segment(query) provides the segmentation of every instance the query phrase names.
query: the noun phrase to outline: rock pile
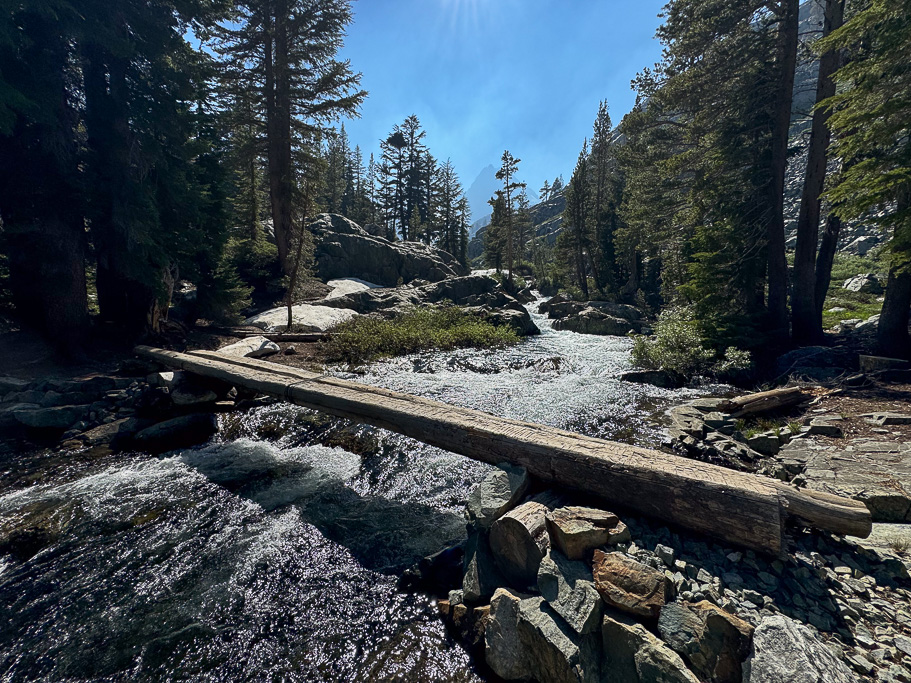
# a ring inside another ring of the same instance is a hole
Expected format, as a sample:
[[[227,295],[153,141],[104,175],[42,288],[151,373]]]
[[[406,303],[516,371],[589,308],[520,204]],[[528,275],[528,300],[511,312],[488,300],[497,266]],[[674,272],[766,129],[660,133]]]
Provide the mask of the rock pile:
[[[441,614],[503,680],[638,682],[658,681],[740,683],[857,681],[911,681],[911,577],[907,564],[854,543],[818,533],[796,534],[791,552],[779,559],[723,546],[690,534],[676,533],[646,520],[573,503],[566,495],[543,490],[519,468],[504,465],[479,486],[470,498],[461,587],[453,587],[438,604]]]
[[[0,380],[0,387],[16,387],[0,397],[0,425],[8,435],[15,435],[37,443],[58,442],[65,451],[98,448],[117,450],[135,449],[156,453],[192,446],[205,441],[217,431],[217,425],[214,413],[233,408],[237,392],[228,386],[200,379],[183,372],[160,372],[142,376],[114,376],[98,375],[82,379],[44,380],[28,383]]]
[[[624,336],[630,332],[640,333],[645,331],[642,312],[633,306],[602,301],[577,302],[558,295],[540,305],[539,312],[547,314],[549,319],[555,320],[553,327],[557,330],[566,330],[587,334]]]

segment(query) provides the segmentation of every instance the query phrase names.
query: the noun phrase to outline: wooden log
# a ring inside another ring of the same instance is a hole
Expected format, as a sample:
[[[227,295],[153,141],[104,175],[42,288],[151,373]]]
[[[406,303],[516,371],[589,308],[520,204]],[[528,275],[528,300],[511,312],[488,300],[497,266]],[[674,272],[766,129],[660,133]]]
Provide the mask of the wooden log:
[[[717,408],[721,412],[730,414],[734,417],[741,417],[747,415],[754,415],[777,410],[799,404],[807,398],[799,387],[786,387],[742,396],[722,402]]]
[[[527,588],[536,586],[538,569],[543,558],[549,548],[549,538],[546,528],[545,516],[550,509],[545,503],[539,500],[529,500],[505,514],[493,523],[490,530],[489,543],[499,570],[512,586]]]
[[[526,468],[532,475],[548,483],[597,497],[609,503],[730,542],[778,555],[783,549],[783,525],[789,516],[805,524],[833,532],[864,537],[871,533],[871,516],[863,503],[799,490],[772,479],[730,470],[706,463],[633,446],[611,442],[545,426],[495,416],[477,411],[254,359],[225,358],[211,352],[181,353],[137,346],[136,353],[165,364],[215,378],[317,410],[397,432],[429,444],[491,464],[506,461]]]

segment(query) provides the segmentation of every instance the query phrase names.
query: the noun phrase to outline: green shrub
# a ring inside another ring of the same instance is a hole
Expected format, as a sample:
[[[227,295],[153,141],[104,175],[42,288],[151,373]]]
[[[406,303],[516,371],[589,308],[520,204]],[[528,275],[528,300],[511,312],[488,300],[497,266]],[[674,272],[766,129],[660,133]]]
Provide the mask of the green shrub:
[[[656,322],[653,336],[633,335],[632,361],[637,365],[649,369],[669,371],[685,377],[696,375],[729,375],[748,370],[752,364],[749,352],[729,347],[720,358],[716,352],[709,348],[692,309],[688,307],[675,307],[663,311]]]
[[[480,348],[499,347],[518,342],[519,338],[515,331],[507,327],[498,327],[476,315],[454,306],[436,306],[416,309],[389,320],[365,316],[356,318],[337,327],[333,336],[323,347],[330,361],[367,362],[382,357],[398,356],[431,349],[444,350],[472,347]]]

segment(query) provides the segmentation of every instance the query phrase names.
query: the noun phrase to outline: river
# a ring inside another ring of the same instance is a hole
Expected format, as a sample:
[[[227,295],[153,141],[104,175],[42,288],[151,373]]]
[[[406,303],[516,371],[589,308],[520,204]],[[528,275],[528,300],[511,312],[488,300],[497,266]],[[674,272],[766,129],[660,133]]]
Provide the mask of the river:
[[[41,550],[29,559],[0,554],[0,679],[7,681],[115,680],[484,681],[461,646],[448,635],[428,597],[400,592],[395,585],[404,567],[464,536],[463,503],[489,466],[380,430],[359,427],[358,435],[376,445],[363,455],[318,444],[295,428],[310,411],[278,403],[232,418],[231,439],[222,438],[203,447],[159,457],[133,453],[61,471],[26,488],[0,487],[0,516],[11,519],[38,514],[53,532]],[[661,433],[650,417],[694,392],[623,383],[616,376],[629,367],[629,339],[554,331],[534,303],[529,309],[543,333],[507,350],[432,353],[380,362],[356,374],[338,372],[339,376],[494,413],[643,445],[658,445]]]

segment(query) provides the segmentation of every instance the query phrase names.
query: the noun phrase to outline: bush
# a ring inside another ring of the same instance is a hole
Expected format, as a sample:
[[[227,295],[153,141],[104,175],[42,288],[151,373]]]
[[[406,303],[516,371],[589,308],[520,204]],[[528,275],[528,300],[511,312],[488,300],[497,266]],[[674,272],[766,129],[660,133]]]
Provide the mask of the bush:
[[[480,348],[499,347],[518,342],[520,337],[511,328],[495,326],[479,317],[454,306],[436,306],[416,309],[390,320],[365,316],[356,318],[337,327],[334,336],[323,346],[329,361],[366,362],[382,357],[398,356],[431,349],[446,350],[471,347]]]
[[[665,310],[660,314],[656,323],[653,337],[633,335],[632,361],[637,365],[649,369],[669,371],[686,377],[696,375],[729,375],[747,370],[752,364],[749,352],[729,347],[720,358],[716,352],[708,347],[692,309],[688,307],[675,307]]]

